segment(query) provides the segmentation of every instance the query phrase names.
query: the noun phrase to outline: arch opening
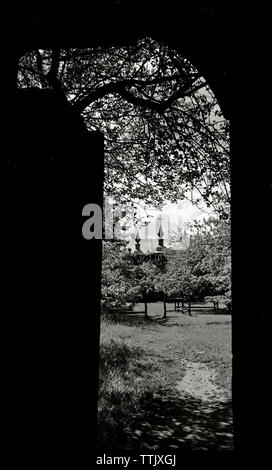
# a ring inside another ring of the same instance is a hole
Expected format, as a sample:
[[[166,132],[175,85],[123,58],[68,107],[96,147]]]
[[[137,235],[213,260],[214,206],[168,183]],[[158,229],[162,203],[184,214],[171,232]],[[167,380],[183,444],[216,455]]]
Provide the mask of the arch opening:
[[[102,293],[109,300],[118,303],[118,295],[128,301],[129,291],[133,302],[144,291],[136,288],[141,282],[160,285],[160,291],[165,293],[192,288],[197,282],[197,275],[201,280],[200,292],[203,297],[223,297],[231,294],[230,278],[229,223],[230,212],[229,175],[229,138],[228,123],[224,118],[215,97],[205,80],[188,60],[165,44],[148,37],[119,47],[98,47],[85,49],[41,50],[33,51],[21,58],[18,77],[18,88],[37,88],[41,90],[50,90],[63,98],[71,111],[91,131],[98,130],[105,135],[105,193],[121,205],[135,207],[135,204],[143,204],[147,214],[150,207],[161,207],[168,203],[174,204],[191,196],[191,206],[204,206],[212,220],[199,223],[192,232],[191,256],[203,253],[203,257],[194,264],[195,273],[191,270],[192,258],[186,259],[186,250],[173,249],[171,235],[168,251],[170,271],[158,272],[159,267],[145,263],[136,269],[116,241],[109,250],[104,250],[104,282]],[[146,363],[140,361],[141,351],[136,344],[124,345],[116,341],[113,352],[107,347],[107,336],[102,354],[102,365],[110,362],[109,354],[118,361],[122,356],[125,374],[133,374],[128,358],[133,354],[140,363],[136,374],[139,380],[148,380],[142,371],[153,361],[150,357]],[[101,402],[102,430],[110,392],[107,387],[113,387],[115,399],[122,394],[127,401],[134,384],[119,388],[117,383],[120,378],[102,367],[102,372],[112,382],[105,387]],[[227,420],[227,429],[222,442],[213,443],[216,449],[222,449],[232,445],[227,439],[230,427],[230,404],[220,400],[218,406]],[[173,413],[172,420],[185,409],[185,405],[180,407],[175,396],[169,398],[169,406]],[[202,443],[206,447],[215,428],[203,424]],[[184,448],[197,446],[198,429],[194,443],[186,438],[191,432],[184,433]],[[154,369],[154,390],[145,390],[146,396],[157,393],[158,375]],[[170,337],[165,338],[165,327],[158,321],[156,326],[169,347]],[[192,405],[188,411],[188,416],[204,397],[193,396]],[[179,265],[188,267],[188,271],[180,274],[183,280],[182,288],[177,277]],[[115,335],[119,326],[106,321],[104,327]],[[110,424],[106,423],[106,440],[102,447],[110,445]],[[137,335],[143,326],[135,324],[124,326],[124,336],[128,335],[128,328],[138,328]],[[192,369],[201,363],[193,353],[193,359],[187,367]],[[205,341],[201,345],[204,349],[204,364],[210,360]],[[216,394],[215,376],[207,394]],[[122,414],[119,407],[112,411],[118,421]],[[158,447],[167,445],[167,438],[155,442]],[[212,249],[218,258],[219,270],[211,256]],[[184,339],[188,346],[193,337],[194,325],[190,325],[192,337]],[[168,386],[175,379],[167,376]],[[180,318],[180,312],[175,312],[174,318]],[[201,376],[201,364],[196,374]],[[164,421],[167,430],[168,421],[166,415]],[[171,359],[165,359],[176,363],[178,358]],[[193,347],[195,355],[199,343]],[[95,167],[90,179],[95,178]],[[123,214],[117,218],[123,223]],[[221,373],[221,381],[227,379]],[[186,351],[182,348],[182,353],[186,357]],[[110,296],[109,291],[117,290]],[[157,320],[155,311],[153,322]],[[139,406],[133,398],[134,406]],[[216,319],[216,328],[220,328]],[[126,410],[127,403],[122,402]],[[121,418],[127,420],[127,414]],[[149,423],[152,429],[152,419]]]

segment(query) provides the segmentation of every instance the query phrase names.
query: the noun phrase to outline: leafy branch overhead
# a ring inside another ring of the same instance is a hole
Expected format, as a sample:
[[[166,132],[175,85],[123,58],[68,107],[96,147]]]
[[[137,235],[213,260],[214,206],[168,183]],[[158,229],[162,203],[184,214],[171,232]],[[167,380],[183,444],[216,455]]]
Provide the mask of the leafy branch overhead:
[[[119,202],[128,202],[137,198],[151,204],[160,203],[166,199],[174,201],[183,197],[188,190],[196,189],[201,197],[217,212],[224,216],[228,214],[230,198],[229,191],[229,135],[228,122],[224,119],[214,96],[205,80],[190,62],[164,44],[146,38],[129,45],[120,47],[98,47],[86,49],[54,50],[35,50],[21,58],[18,75],[18,87],[28,87],[51,88],[63,94],[75,113],[79,113],[84,117],[87,127],[91,130],[101,130],[105,137],[105,169],[106,191]]]

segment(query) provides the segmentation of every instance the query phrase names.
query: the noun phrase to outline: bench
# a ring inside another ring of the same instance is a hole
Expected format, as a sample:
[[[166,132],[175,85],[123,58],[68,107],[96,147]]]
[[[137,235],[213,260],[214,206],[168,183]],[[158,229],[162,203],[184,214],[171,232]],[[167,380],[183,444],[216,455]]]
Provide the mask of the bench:
[[[174,303],[174,310],[176,311],[180,311],[180,310],[184,313],[188,312],[189,316],[193,315],[192,314],[192,310],[198,310],[200,309],[199,304],[201,304],[201,310],[206,309],[211,309],[210,305],[206,305],[203,299],[204,298],[196,297],[192,297],[188,295],[189,296],[165,296],[164,299],[164,318],[166,318],[167,308],[167,304],[170,303]],[[218,311],[218,302],[213,301],[213,311],[216,312]],[[197,303],[197,305],[193,304]]]

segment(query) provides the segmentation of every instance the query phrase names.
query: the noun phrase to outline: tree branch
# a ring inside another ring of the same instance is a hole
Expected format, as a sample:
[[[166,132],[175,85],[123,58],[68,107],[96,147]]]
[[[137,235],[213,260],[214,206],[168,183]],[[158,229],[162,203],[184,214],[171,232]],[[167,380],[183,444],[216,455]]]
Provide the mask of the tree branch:
[[[52,87],[53,88],[59,88],[60,84],[60,83],[57,76],[58,76],[58,72],[60,61],[60,51],[61,50],[57,49],[52,52],[51,66],[49,71],[46,76],[46,78],[48,82]]]
[[[44,70],[43,68],[43,64],[42,57],[39,50],[38,49],[35,51],[36,55],[37,67],[39,75],[39,78],[43,87],[47,87],[48,86],[48,82],[45,76]]]
[[[127,89],[128,87],[139,86],[147,86],[159,83],[163,83],[175,80],[176,79],[180,79],[180,75],[175,75],[147,80],[127,79],[120,81],[109,83],[89,92],[87,95],[73,103],[74,111],[81,112],[87,107],[95,101],[108,95],[114,93],[118,94],[128,102],[136,106],[151,109],[160,114],[163,114],[171,105],[176,100],[183,97],[188,96],[206,85],[205,83],[193,87],[193,83],[188,83],[184,85],[167,99],[161,102],[150,99],[145,99],[141,97],[137,96]]]

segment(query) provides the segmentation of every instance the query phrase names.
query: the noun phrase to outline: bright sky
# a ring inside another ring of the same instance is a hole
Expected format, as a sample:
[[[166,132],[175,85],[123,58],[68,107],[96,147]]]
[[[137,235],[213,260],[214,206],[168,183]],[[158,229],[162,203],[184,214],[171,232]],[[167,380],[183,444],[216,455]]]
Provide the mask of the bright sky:
[[[139,228],[139,233],[141,240],[141,250],[145,252],[148,250],[152,251],[155,250],[158,244],[157,240],[157,236],[160,220],[164,234],[165,246],[168,246],[168,242],[169,238],[173,238],[177,232],[178,229],[184,231],[185,228],[189,234],[190,232],[187,228],[188,223],[196,220],[200,221],[201,219],[216,215],[203,203],[205,202],[201,202],[198,207],[187,198],[176,203],[166,203],[160,212],[158,209],[150,210],[145,211],[150,215],[151,215],[150,222],[147,227]],[[135,247],[135,242],[133,236],[128,246],[134,251]],[[135,231],[135,235],[137,231],[136,227]]]

